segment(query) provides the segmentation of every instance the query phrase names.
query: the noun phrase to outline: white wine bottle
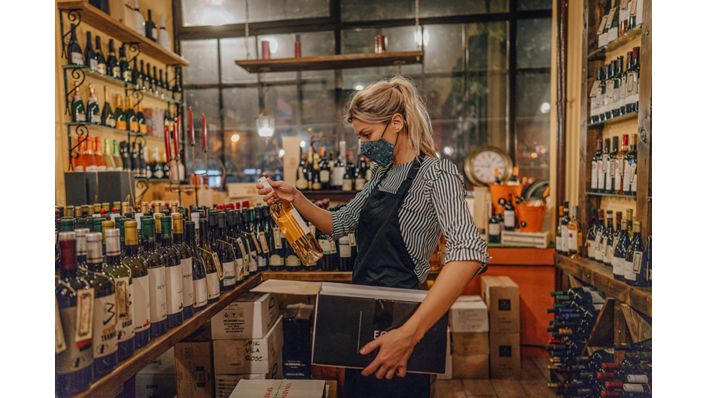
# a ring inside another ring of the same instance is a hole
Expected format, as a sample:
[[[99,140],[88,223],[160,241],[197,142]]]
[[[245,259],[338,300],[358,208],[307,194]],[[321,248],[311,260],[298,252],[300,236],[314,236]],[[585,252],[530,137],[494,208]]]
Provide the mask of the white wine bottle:
[[[299,213],[290,202],[277,199],[270,207],[270,213],[284,235],[304,265],[311,266],[315,265],[323,256],[323,251],[319,244]],[[260,177],[259,182],[266,188],[272,188],[265,177]]]

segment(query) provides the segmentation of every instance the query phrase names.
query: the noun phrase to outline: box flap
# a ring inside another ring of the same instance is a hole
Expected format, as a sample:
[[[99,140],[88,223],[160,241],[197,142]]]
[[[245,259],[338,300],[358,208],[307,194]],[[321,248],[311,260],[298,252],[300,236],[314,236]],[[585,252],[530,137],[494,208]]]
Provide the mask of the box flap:
[[[427,295],[427,291],[415,289],[390,288],[386,287],[357,285],[326,282],[321,284],[321,294],[324,295],[349,297],[366,298],[388,300],[414,302],[422,302]]]
[[[252,289],[251,292],[284,294],[301,295],[317,295],[321,288],[322,282],[311,282],[297,281],[273,279],[269,279]]]

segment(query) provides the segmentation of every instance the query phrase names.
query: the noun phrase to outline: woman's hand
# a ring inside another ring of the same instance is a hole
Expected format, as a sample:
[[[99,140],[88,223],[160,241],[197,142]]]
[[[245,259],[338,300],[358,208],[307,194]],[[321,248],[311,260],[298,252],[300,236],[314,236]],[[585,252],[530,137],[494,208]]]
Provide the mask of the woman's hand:
[[[274,202],[278,198],[292,203],[300,192],[294,187],[282,181],[272,181],[268,176],[266,172],[262,175],[266,178],[273,189],[266,188],[260,183],[257,184],[258,194],[264,195],[264,200],[271,206]]]
[[[370,342],[360,350],[361,355],[366,355],[378,349],[378,352],[374,360],[362,371],[362,375],[367,376],[375,373],[376,379],[381,379],[384,377],[390,381],[396,373],[398,377],[405,377],[407,370],[407,362],[412,353],[413,349],[416,344],[414,330],[406,325],[404,325],[399,328],[392,330]]]

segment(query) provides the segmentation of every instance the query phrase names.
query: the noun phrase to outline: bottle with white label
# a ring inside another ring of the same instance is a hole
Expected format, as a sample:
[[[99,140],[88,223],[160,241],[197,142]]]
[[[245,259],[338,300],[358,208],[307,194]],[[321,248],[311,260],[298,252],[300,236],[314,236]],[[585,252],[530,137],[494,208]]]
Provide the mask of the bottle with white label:
[[[184,228],[183,215],[176,211],[172,216],[174,230],[173,235],[174,241],[173,246],[180,260],[180,265],[182,276],[182,294],[183,318],[188,320],[193,314],[193,305],[194,299],[193,295],[192,268],[192,254],[191,249],[184,239]]]
[[[165,281],[165,266],[160,252],[156,250],[155,237],[155,219],[150,216],[143,216],[141,219],[141,229],[143,249],[142,252],[143,261],[147,268],[149,277],[149,303],[150,335],[151,339],[158,337],[165,333],[167,329],[167,301]]]
[[[61,267],[55,290],[57,308],[56,321],[61,334],[57,339],[57,348],[62,347],[55,357],[55,396],[72,396],[89,388],[93,379],[92,330],[93,305],[94,301],[94,290],[86,280],[78,275],[77,269],[75,232],[67,231],[58,233]]]
[[[70,38],[66,48],[69,63],[73,65],[80,66],[84,66],[84,58],[83,53],[78,41],[76,33],[76,29],[77,25],[72,23],[70,29]]]
[[[217,212],[209,214],[209,220],[211,229],[211,246],[218,255],[223,271],[223,277],[220,282],[220,287],[221,291],[231,290],[236,286],[237,278],[236,271],[235,254],[231,245],[224,238],[225,233],[226,215],[222,210]],[[215,221],[214,225],[211,225],[211,221]]]
[[[132,321],[135,333],[135,349],[140,348],[146,345],[150,340],[149,327],[150,329],[149,304],[150,300],[149,293],[149,277],[147,268],[138,252],[138,247],[137,222],[133,220],[126,220],[123,225],[124,231],[124,255],[121,262],[126,266],[130,268],[132,281],[132,292],[131,299],[133,310],[133,316]]]
[[[185,223],[186,231],[186,239],[192,256],[191,260],[192,269],[191,273],[192,277],[193,295],[193,310],[195,313],[200,311],[206,307],[208,300],[206,278],[206,272],[202,258],[200,254],[197,244],[195,223],[192,221],[188,221]]]
[[[102,245],[102,234],[98,232],[87,233],[87,271],[84,277],[94,290],[95,297],[93,306],[94,310],[93,317],[93,366],[94,379],[99,379],[114,369],[118,362],[117,317],[115,288],[112,281],[103,271],[104,267]]]
[[[559,241],[559,252],[566,255],[569,251],[569,224],[570,220],[569,213],[569,204],[566,200],[561,208],[562,212],[562,216],[560,219],[560,231],[561,233]]]
[[[339,238],[338,243],[338,248],[340,260],[338,269],[341,271],[351,271],[353,268],[353,262],[351,254],[351,249],[350,242],[348,234]]]
[[[628,284],[636,286],[647,286],[647,274],[646,270],[647,262],[647,256],[644,255],[644,250],[639,221],[634,221],[633,226],[633,236],[626,252],[624,273],[623,277]]]
[[[515,227],[515,208],[513,204],[513,195],[509,193],[508,199],[504,205],[504,210],[503,214],[504,222],[503,221],[504,226],[504,230],[509,231],[514,231]]]
[[[244,245],[239,239],[236,232],[236,210],[230,209],[226,211],[226,230],[224,238],[230,245],[233,251],[235,258],[234,262],[235,264],[236,280],[237,278],[236,284],[242,283],[245,279],[248,273],[245,260],[247,256]]]
[[[592,158],[591,163],[591,175],[590,190],[594,192],[599,191],[599,174],[601,169],[602,157],[602,153],[601,138],[597,138],[596,143],[597,148]]]
[[[135,335],[133,322],[134,316],[134,309],[132,301],[133,291],[133,286],[130,268],[121,262],[120,245],[120,235],[119,230],[115,228],[103,230],[106,243],[106,262],[104,268],[104,273],[111,278],[115,287],[117,324],[116,328],[118,339],[118,361],[120,362],[126,359],[132,355],[134,351],[134,335]]]
[[[271,241],[270,246],[271,250],[269,266],[269,270],[277,272],[285,270],[285,261],[287,256],[286,251],[286,240],[280,229],[271,217],[267,217],[265,221],[271,223]]]
[[[209,304],[218,301],[220,294],[220,279],[217,270],[217,263],[220,267],[218,256],[212,249],[210,245],[210,235],[209,220],[206,218],[200,218],[199,221],[199,248],[206,274],[207,294]]]
[[[235,221],[234,236],[239,246],[243,251],[244,255],[244,277],[247,277],[257,272],[257,256],[256,251],[252,244],[244,227],[246,215],[244,211],[239,209],[235,211]]]
[[[270,260],[270,237],[272,233],[271,226],[271,217],[269,217],[269,211],[267,207],[260,204],[256,208],[256,232],[259,245],[261,249],[261,253],[259,261],[259,266],[261,271],[267,270]]]
[[[167,328],[170,329],[183,324],[183,279],[179,255],[173,246],[172,241],[172,217],[165,216],[160,219],[161,225],[161,245],[157,248],[161,252],[165,268],[165,282],[167,302]]]

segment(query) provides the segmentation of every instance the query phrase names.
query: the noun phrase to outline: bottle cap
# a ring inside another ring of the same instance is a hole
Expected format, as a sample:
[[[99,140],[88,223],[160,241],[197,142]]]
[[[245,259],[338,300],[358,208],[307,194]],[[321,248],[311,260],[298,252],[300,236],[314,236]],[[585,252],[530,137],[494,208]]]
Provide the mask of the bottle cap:
[[[179,234],[183,234],[184,230],[183,225],[183,217],[181,213],[177,212],[176,212],[172,214],[172,218],[174,229],[174,233]]]
[[[102,258],[102,237],[103,235],[99,232],[92,232],[87,234],[86,239],[87,242],[88,260],[94,262],[100,262]]]
[[[137,232],[137,222],[133,220],[126,220],[124,223],[124,237],[126,245],[137,245],[138,241]]]
[[[73,218],[69,217],[65,217],[61,219],[60,218],[59,227],[59,231],[64,232],[73,231],[75,227],[76,220]]]
[[[161,229],[161,233],[162,237],[171,237],[172,227],[172,218],[168,216],[165,216],[160,218]]]
[[[120,234],[119,230],[115,228],[105,230],[106,248],[106,254],[111,255],[115,255],[120,253]]]

